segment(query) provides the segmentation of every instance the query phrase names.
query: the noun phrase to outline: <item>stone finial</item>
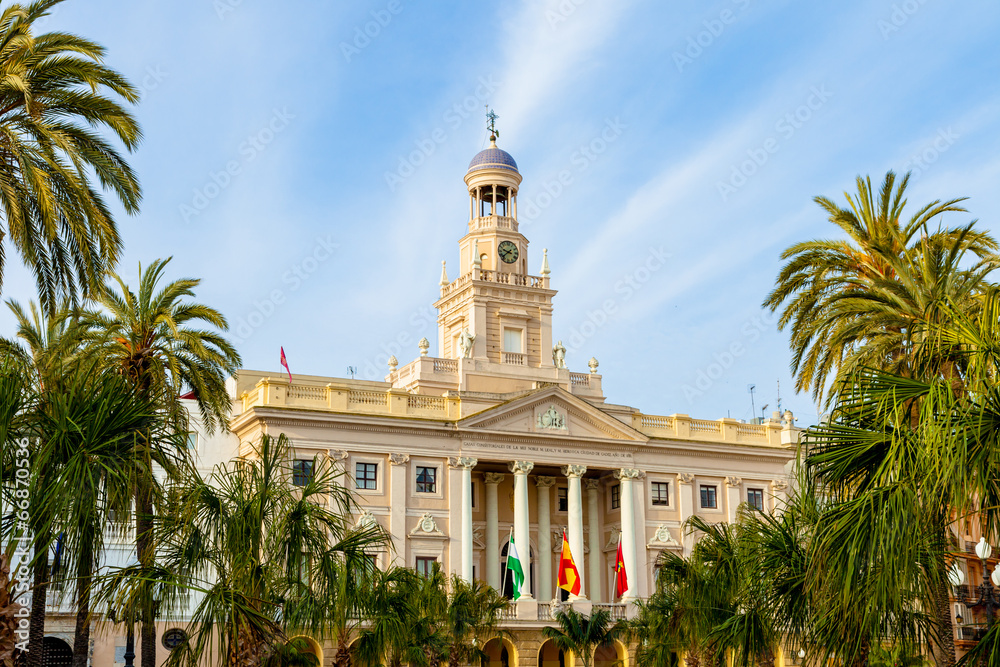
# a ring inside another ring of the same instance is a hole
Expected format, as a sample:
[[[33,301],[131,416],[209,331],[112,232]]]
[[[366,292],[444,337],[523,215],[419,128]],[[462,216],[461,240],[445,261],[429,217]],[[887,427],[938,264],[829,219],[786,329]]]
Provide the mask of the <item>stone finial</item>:
[[[592,357],[588,362],[588,366],[591,374],[596,374],[599,366],[599,363],[596,357]]]
[[[441,287],[445,287],[450,284],[447,274],[446,269],[446,261],[442,260],[442,269],[441,274],[440,283],[439,283]]]
[[[398,360],[393,354],[388,360],[388,365],[390,372],[396,372],[398,365]]]
[[[783,416],[783,421],[789,426],[794,426],[794,422],[795,420],[792,411],[785,409]]]
[[[420,356],[425,358],[428,354],[430,343],[426,337],[422,337],[418,343],[418,347],[420,350]]]
[[[543,251],[543,257],[542,264],[540,272],[540,276],[545,277],[549,276],[551,272],[547,256],[547,247]]]
[[[482,267],[482,263],[477,238],[474,242],[473,251],[473,265],[480,268]]]

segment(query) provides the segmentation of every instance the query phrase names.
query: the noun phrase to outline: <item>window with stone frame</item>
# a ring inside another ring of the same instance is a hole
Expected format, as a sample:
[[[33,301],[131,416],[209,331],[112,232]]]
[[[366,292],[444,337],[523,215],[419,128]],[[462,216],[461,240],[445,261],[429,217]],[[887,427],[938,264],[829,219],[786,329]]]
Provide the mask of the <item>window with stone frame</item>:
[[[568,512],[568,487],[557,487],[557,511],[562,512]]]
[[[416,491],[419,493],[436,493],[437,489],[436,485],[437,479],[437,468],[430,466],[416,466]]]
[[[669,482],[655,482],[651,482],[651,502],[653,506],[669,506]]]
[[[356,473],[355,477],[356,483],[356,488],[366,490],[377,490],[377,476],[378,464],[374,463],[356,462]]]
[[[616,484],[610,487],[610,491],[611,509],[616,510],[620,509],[621,503],[621,489],[620,484]]]
[[[752,507],[759,511],[764,511],[764,500],[763,489],[755,488],[749,488],[747,491],[747,503]]]
[[[717,509],[717,487],[713,485],[702,485],[700,488],[700,492],[701,508],[708,509]]]

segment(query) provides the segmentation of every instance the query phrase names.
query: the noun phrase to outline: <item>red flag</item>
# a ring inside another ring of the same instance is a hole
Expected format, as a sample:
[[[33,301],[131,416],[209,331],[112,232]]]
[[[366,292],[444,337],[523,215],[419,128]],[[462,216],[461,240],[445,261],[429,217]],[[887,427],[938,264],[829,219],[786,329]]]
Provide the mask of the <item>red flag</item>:
[[[280,364],[284,367],[288,374],[290,384],[292,381],[292,377],[288,363],[282,345],[280,352]]]
[[[624,562],[622,545],[620,535],[615,565],[616,581],[615,591],[616,597],[622,597],[629,588],[628,584],[626,567]]]
[[[579,572],[573,559],[569,544],[564,530],[563,535],[563,541],[562,554],[560,559],[558,577],[558,586],[573,595],[579,595],[581,588]]]

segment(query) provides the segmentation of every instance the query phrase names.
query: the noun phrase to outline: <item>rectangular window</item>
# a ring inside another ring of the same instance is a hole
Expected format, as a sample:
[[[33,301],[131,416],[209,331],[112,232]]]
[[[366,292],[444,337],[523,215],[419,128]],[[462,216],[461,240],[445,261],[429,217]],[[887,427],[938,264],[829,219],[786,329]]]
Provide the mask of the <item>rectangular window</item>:
[[[415,567],[418,574],[425,577],[429,577],[433,573],[434,565],[438,560],[434,557],[430,557],[416,556]]]
[[[557,487],[557,511],[562,512],[568,512],[568,487]]]
[[[311,482],[313,478],[313,460],[306,460],[300,459],[293,462],[293,477],[292,481],[295,486],[304,486]]]
[[[187,448],[193,450],[197,450],[198,440],[198,434],[195,432],[189,432],[187,435]]]
[[[701,485],[700,490],[701,508],[713,509],[717,508],[717,503],[716,496],[717,490],[715,486],[707,485]]]
[[[377,463],[366,463],[358,462],[356,465],[356,488],[368,490],[377,490]]]
[[[612,486],[610,490],[611,496],[611,509],[614,510],[620,509],[621,501],[621,494],[620,485],[617,484]]]
[[[417,466],[416,469],[417,474],[416,481],[416,491],[419,493],[436,493],[436,473],[437,469],[435,467]]]
[[[657,506],[669,506],[669,482],[652,482],[651,486],[652,496],[652,505]]]
[[[522,330],[506,328],[504,329],[503,352],[522,353]]]
[[[364,557],[367,562],[366,565],[368,569],[368,572],[373,573],[379,570],[378,563],[378,558],[379,558],[377,554],[365,554]]]
[[[748,496],[747,501],[749,505],[760,511],[764,511],[764,506],[763,489],[747,489]]]
[[[470,496],[471,504],[474,509],[477,508],[476,497],[476,486],[475,481],[470,481]]]

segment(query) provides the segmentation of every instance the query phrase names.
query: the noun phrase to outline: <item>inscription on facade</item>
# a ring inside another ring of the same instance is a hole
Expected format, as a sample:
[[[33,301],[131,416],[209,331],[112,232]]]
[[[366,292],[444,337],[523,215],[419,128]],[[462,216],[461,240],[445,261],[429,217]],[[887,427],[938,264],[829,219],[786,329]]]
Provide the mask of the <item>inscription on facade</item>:
[[[632,454],[627,452],[610,451],[565,447],[550,447],[537,445],[513,443],[473,442],[465,442],[463,446],[463,451],[468,449],[487,450],[497,452],[505,452],[513,454],[528,453],[559,457],[568,455],[597,457],[611,461],[619,462],[632,460]]]

